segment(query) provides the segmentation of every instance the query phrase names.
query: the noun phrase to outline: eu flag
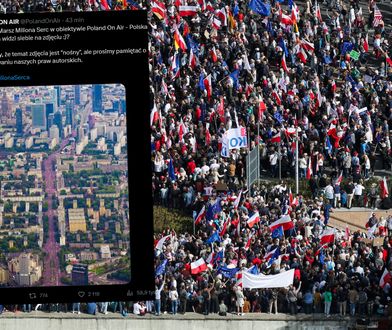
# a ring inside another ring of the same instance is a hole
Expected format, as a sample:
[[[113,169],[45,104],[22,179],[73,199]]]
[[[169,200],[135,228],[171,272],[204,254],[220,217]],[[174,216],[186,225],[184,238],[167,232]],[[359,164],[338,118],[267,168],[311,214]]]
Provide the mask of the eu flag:
[[[239,75],[239,71],[238,69],[234,71],[230,74],[230,77],[233,81],[233,85],[235,89],[238,89],[239,81],[238,83]]]
[[[284,236],[284,234],[283,227],[281,226],[277,228],[272,232],[272,238],[279,238]]]
[[[233,278],[235,275],[239,270],[239,268],[232,268],[222,267],[224,266],[217,268],[218,273],[222,274],[224,277],[229,278]]]
[[[175,181],[176,179],[175,170],[174,172],[174,167],[173,162],[171,157],[169,163],[168,167],[168,171],[169,177],[171,181]]]
[[[261,0],[251,0],[250,5],[249,3],[249,8],[256,13],[260,15],[267,16],[269,16],[271,12],[270,4],[266,3],[265,3]]]
[[[248,273],[250,273],[254,275],[259,275],[259,271],[257,265],[254,265],[254,266],[249,269],[248,268]]]
[[[219,235],[217,231],[216,231],[204,242],[207,244],[211,244],[216,241],[220,242],[221,240]]]
[[[156,272],[156,276],[159,276],[165,273],[166,271],[167,259],[164,259],[161,264],[157,267]]]

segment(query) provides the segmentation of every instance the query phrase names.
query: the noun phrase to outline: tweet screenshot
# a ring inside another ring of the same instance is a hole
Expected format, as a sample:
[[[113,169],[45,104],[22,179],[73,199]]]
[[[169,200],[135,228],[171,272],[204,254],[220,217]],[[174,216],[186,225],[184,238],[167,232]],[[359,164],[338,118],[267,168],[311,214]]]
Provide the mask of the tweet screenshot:
[[[122,301],[151,298],[154,290],[152,211],[150,160],[147,13],[139,11],[7,15],[0,19],[0,135],[0,289],[1,303],[75,302],[82,301]]]

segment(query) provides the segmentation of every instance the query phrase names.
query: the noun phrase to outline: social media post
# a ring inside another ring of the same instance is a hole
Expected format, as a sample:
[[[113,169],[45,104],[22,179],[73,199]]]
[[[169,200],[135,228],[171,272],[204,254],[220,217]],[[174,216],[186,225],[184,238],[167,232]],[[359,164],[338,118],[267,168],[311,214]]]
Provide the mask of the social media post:
[[[131,29],[133,25],[143,27],[146,15],[127,12],[113,13],[106,15],[72,14],[6,16],[0,27],[0,37],[3,45],[0,58],[0,290],[3,303],[24,303],[94,301],[121,301],[151,297],[154,286],[153,260],[152,205],[150,194],[143,189],[151,178],[149,163],[148,65],[146,52],[147,32],[142,29]],[[95,31],[104,31],[103,36]]]

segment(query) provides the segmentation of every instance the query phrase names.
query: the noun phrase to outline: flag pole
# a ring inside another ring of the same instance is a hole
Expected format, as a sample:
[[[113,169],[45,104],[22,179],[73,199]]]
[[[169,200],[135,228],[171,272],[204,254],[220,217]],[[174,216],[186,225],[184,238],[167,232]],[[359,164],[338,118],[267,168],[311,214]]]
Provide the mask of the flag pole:
[[[296,150],[295,153],[295,171],[296,189],[296,195],[300,194],[299,193],[299,173],[298,156],[298,122],[296,125],[296,142],[295,146]]]
[[[279,169],[279,181],[281,181],[281,143],[278,143],[278,153]]]
[[[257,151],[257,166],[258,184],[258,190],[260,190],[260,139],[260,118],[258,118],[257,133],[258,144],[257,145],[258,150]]]

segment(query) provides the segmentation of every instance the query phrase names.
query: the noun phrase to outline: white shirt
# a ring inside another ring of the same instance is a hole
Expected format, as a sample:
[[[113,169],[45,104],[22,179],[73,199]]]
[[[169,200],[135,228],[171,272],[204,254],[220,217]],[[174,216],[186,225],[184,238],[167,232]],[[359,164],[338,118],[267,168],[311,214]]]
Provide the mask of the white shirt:
[[[354,195],[362,195],[362,192],[364,188],[365,187],[360,184],[356,184],[358,185],[355,185],[354,191]]]

